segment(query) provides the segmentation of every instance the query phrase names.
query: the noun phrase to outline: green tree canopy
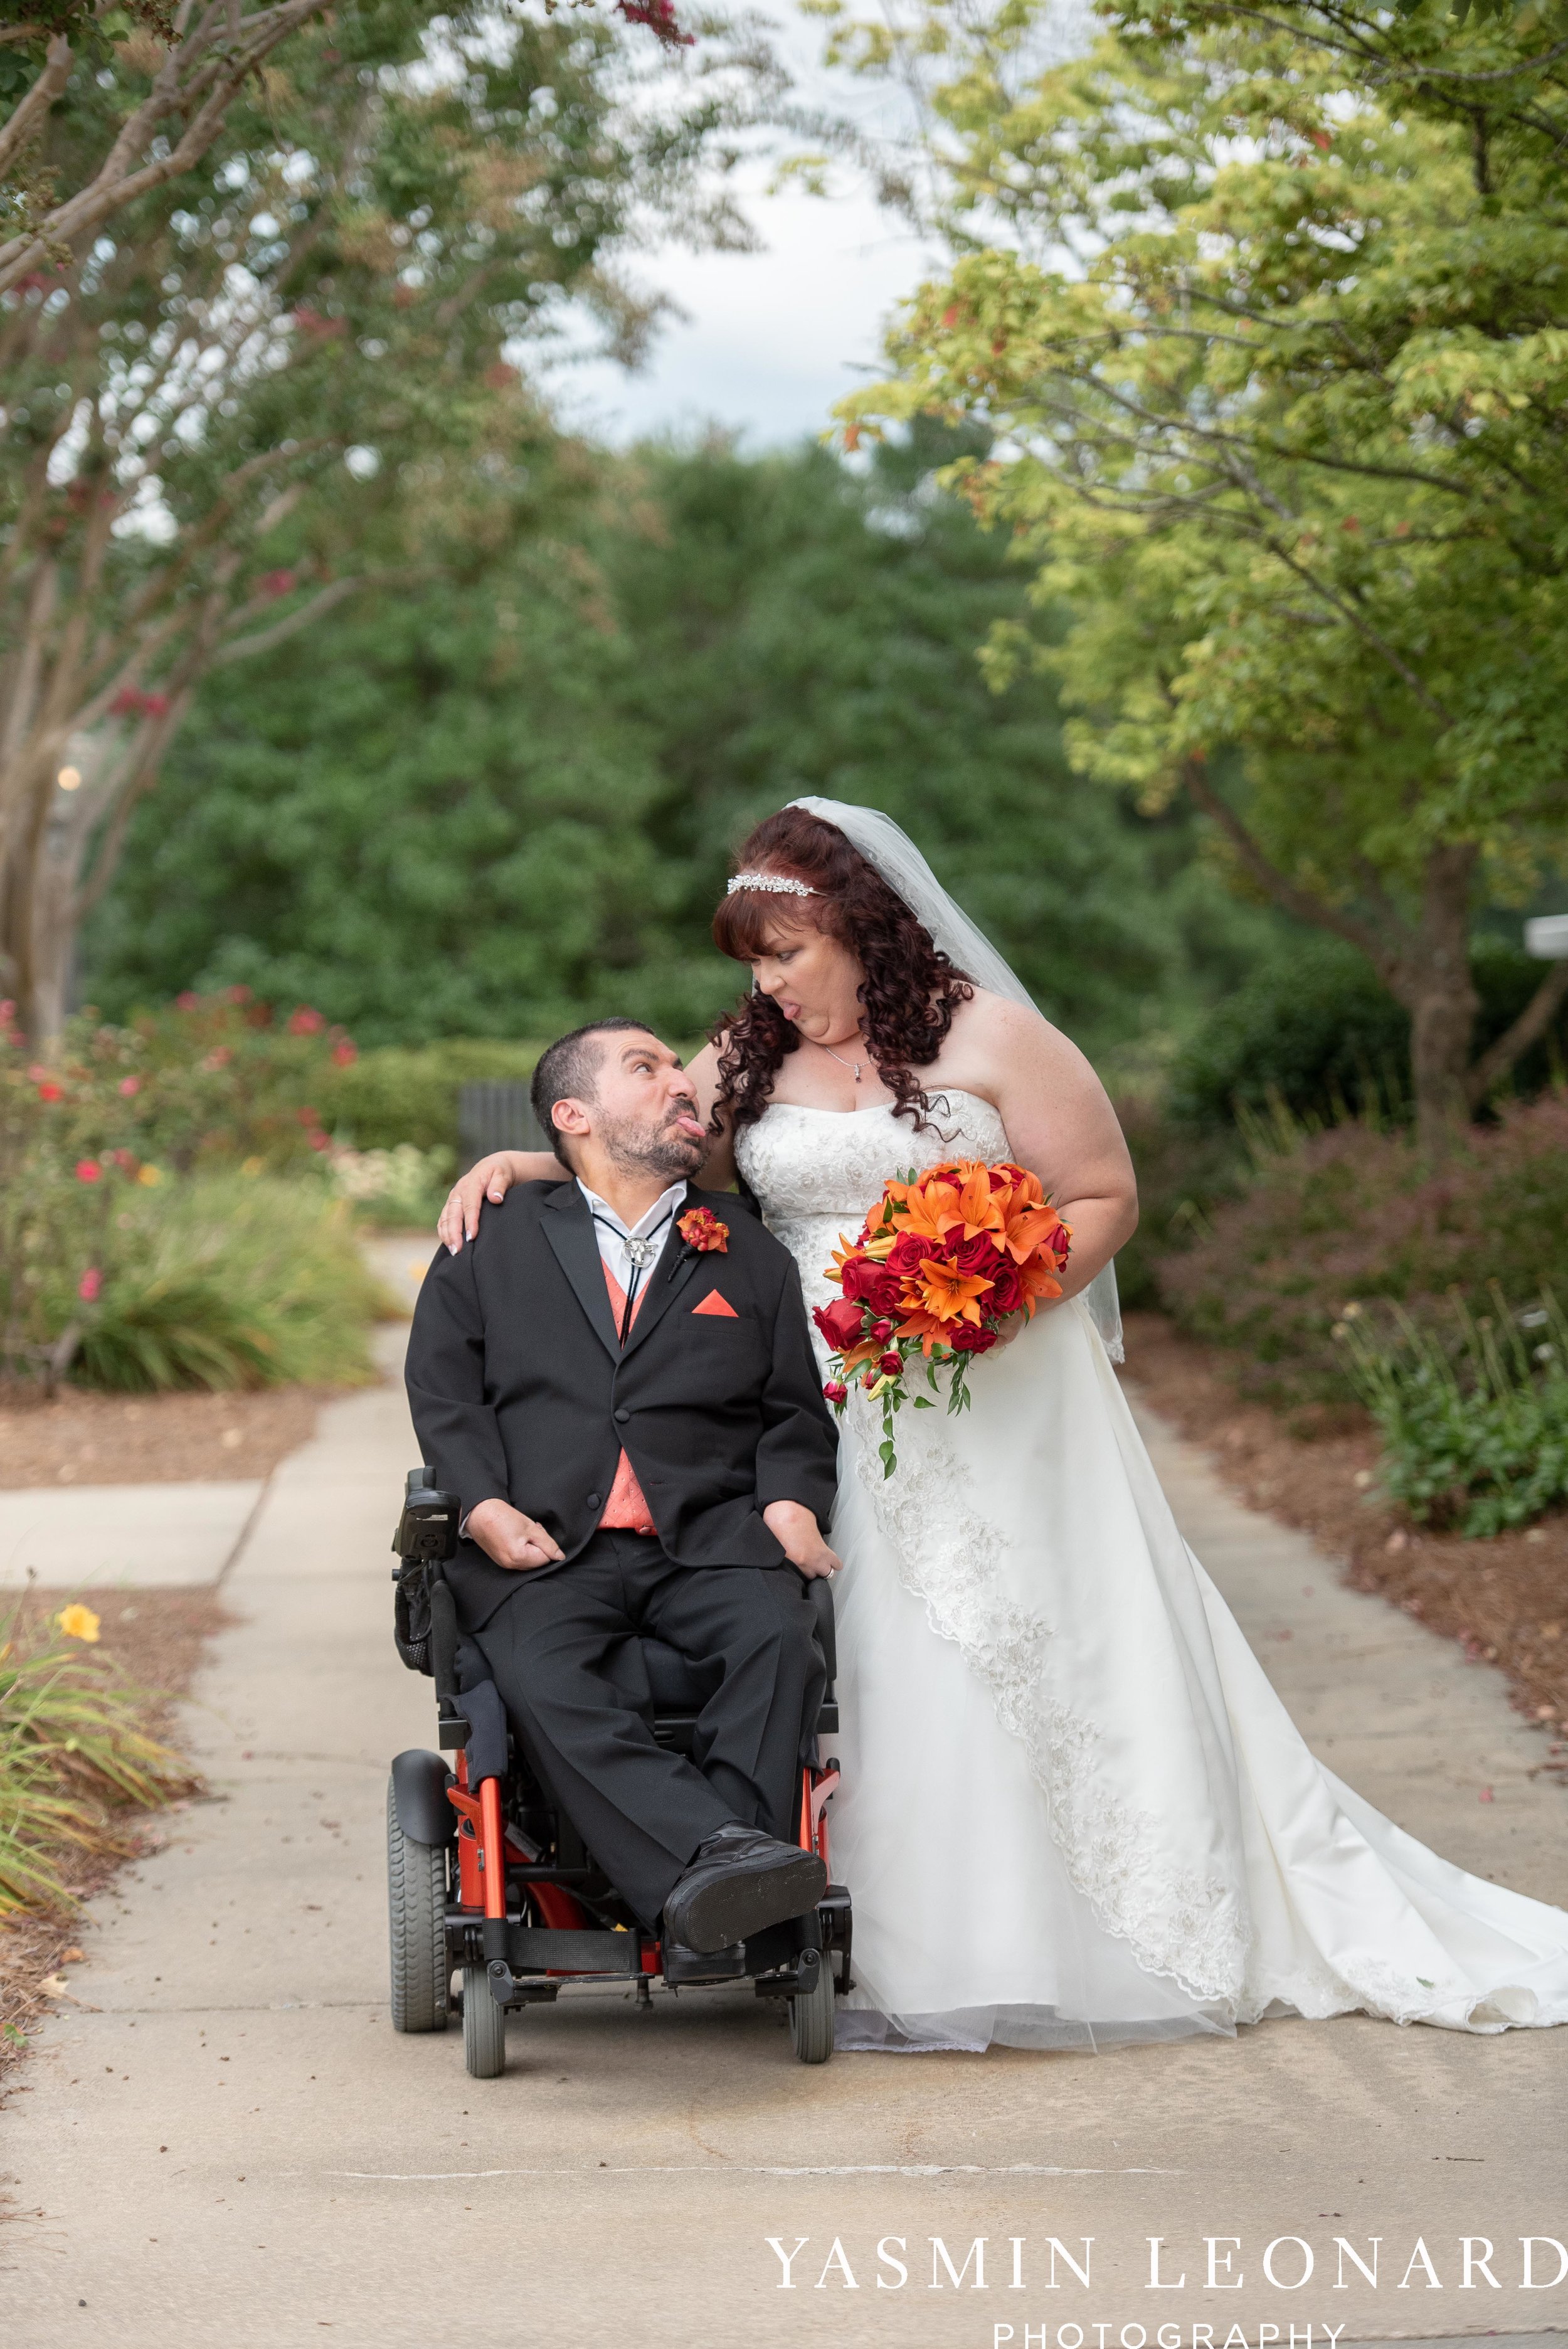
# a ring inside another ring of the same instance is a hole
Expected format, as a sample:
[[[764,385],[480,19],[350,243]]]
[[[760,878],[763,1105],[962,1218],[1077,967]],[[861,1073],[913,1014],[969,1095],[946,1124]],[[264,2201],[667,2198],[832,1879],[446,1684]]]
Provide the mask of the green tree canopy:
[[[994,455],[966,468],[970,498],[1035,561],[1039,601],[1071,625],[1041,652],[1076,712],[1068,749],[1077,766],[1158,805],[1181,786],[1214,823],[1245,885],[1358,946],[1410,1016],[1417,1103],[1429,1134],[1479,1102],[1546,1027],[1568,987],[1563,965],[1505,1035],[1477,1058],[1466,941],[1479,895],[1523,892],[1568,840],[1568,343],[1563,254],[1568,193],[1560,159],[1560,42],[1493,10],[1467,28],[1429,0],[1385,16],[1355,5],[1119,8],[1090,56],[1039,75],[1026,66],[1038,11],[1029,0],[977,13],[930,0],[907,36],[936,55],[955,261],[949,279],[923,289],[890,345],[899,377],[845,405],[854,420],[934,413],[995,434]],[[1030,650],[1026,632],[1005,626],[992,639],[998,675]]]
[[[120,201],[112,227],[0,294],[0,941],[30,1029],[47,1034],[58,1021],[70,942],[83,910],[108,877],[124,819],[156,778],[199,678],[312,625],[369,578],[432,579],[552,523],[562,485],[553,429],[517,372],[529,347],[560,328],[567,305],[596,313],[623,353],[637,345],[650,309],[616,274],[617,255],[656,218],[720,241],[743,234],[722,188],[728,124],[752,67],[726,76],[717,38],[697,72],[643,41],[661,102],[630,108],[621,35],[603,15],[502,11],[479,0],[432,19],[423,0],[348,0],[325,18],[300,0],[293,37],[227,98],[222,121],[195,162]],[[76,185],[157,84],[170,56],[143,25],[73,67],[49,114],[41,168]],[[221,32],[229,12],[213,5],[191,17]]]
[[[525,553],[451,593],[381,595],[207,689],[171,759],[155,821],[134,825],[120,875],[91,936],[87,985],[105,1009],[240,981],[277,1000],[313,1002],[367,1042],[552,1032],[588,1011],[631,1004],[671,1034],[691,1036],[735,995],[738,981],[707,937],[732,846],[752,820],[802,791],[882,805],[912,831],[1053,1014],[1098,1051],[1129,1041],[1233,983],[1278,927],[1195,864],[1188,819],[1147,820],[1073,776],[1063,755],[1053,688],[1029,674],[997,697],[982,680],[975,653],[990,625],[1018,617],[1026,583],[958,502],[935,492],[930,468],[952,445],[925,434],[857,475],[820,449],[749,460],[726,446],[645,451],[607,472],[597,522],[576,568]]]

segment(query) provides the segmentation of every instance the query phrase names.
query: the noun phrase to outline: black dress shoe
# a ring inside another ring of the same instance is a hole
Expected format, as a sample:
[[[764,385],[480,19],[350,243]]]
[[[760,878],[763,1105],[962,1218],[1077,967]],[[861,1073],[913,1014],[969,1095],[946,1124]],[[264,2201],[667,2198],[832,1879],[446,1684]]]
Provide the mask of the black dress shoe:
[[[664,1905],[665,1936],[699,1953],[711,1954],[814,1909],[826,1889],[826,1870],[815,1853],[782,1842],[736,1820],[705,1839]]]
[[[667,1985],[676,1987],[694,1983],[706,1983],[745,1978],[746,1954],[744,1941],[706,1954],[667,1938],[663,1942],[661,1954],[663,1976]]]

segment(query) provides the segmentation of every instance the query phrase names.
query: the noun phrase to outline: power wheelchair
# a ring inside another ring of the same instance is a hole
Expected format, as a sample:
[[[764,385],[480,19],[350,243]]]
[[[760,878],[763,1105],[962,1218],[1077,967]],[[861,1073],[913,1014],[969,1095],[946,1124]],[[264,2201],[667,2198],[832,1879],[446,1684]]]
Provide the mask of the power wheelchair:
[[[395,1639],[404,1663],[434,1678],[440,1752],[412,1748],[392,1762],[387,1812],[392,2026],[400,2033],[444,2031],[455,2003],[461,2014],[467,2072],[478,2078],[498,2077],[505,2069],[507,2013],[556,1999],[562,1982],[625,1980],[636,1984],[639,2006],[651,2005],[651,1983],[665,1975],[662,1949],[589,1855],[530,1750],[525,1723],[520,1738],[474,1645],[461,1638],[444,1568],[457,1548],[459,1506],[425,1466],[410,1472],[395,1538]],[[793,2051],[802,2063],[823,2064],[832,2054],[835,1997],[851,1988],[851,1908],[847,1889],[830,1881],[815,1912],[748,1939],[742,1967],[699,1975],[699,1985],[751,1979],[757,1995],[788,2001]],[[797,1830],[799,1843],[830,1863],[826,1806],[840,1780],[837,1761],[820,1758],[838,1724],[833,1603],[830,1583],[818,1578],[808,1584],[829,1677],[815,1723],[803,1726]],[[658,1641],[640,1640],[655,1736],[663,1746],[690,1753],[696,1718],[711,1690],[693,1661]],[[677,1988],[694,1986],[684,1970]]]

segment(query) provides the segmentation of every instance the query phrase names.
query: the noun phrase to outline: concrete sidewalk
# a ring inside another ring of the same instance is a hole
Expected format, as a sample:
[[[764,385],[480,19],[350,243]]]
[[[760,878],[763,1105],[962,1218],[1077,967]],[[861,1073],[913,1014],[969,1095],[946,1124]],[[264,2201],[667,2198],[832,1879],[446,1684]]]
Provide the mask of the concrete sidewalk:
[[[51,1590],[209,1585],[218,1580],[235,1556],[264,1488],[262,1479],[222,1482],[60,1486],[0,1490],[0,1588],[35,1583]]]
[[[1563,2238],[1565,2032],[1475,2039],[1350,2019],[1085,2056],[842,2057],[813,2072],[794,2064],[781,2016],[746,1994],[660,1995],[645,2015],[617,1990],[571,1992],[513,2024],[509,2074],[490,2085],[466,2078],[459,2034],[397,2040],[387,2021],[382,1811],[387,1756],[431,1735],[429,1685],[400,1671],[389,1641],[388,1537],[413,1443],[397,1387],[332,1404],[315,1440],[276,1473],[224,1590],[242,1620],[216,1642],[188,1723],[216,1794],[93,1908],[85,1964],[0,2123],[9,2223],[0,2226],[0,2339],[7,2349],[294,2349],[325,2328],[351,2349],[420,2349],[449,2338],[485,2349],[705,2349],[721,2344],[1019,2349],[1047,2326],[1049,2349],[1157,2341],[1305,2339],[1531,2333],[1568,2323],[1568,2288],[1521,2290],[1521,2235]],[[1541,1750],[1507,1708],[1500,1681],[1379,1601],[1347,1592],[1307,1541],[1240,1511],[1193,1456],[1152,1427],[1161,1468],[1186,1526],[1315,1746],[1373,1801],[1465,1866],[1551,1898],[1568,1895],[1568,1799],[1526,1774]],[[1462,2237],[1491,2239],[1498,2289],[1460,2271]],[[1340,2235],[1377,2271],[1376,2289],[1334,2247]],[[1161,2282],[1150,2290],[1150,2236],[1162,2237]],[[968,2253],[985,2236],[984,2289]]]

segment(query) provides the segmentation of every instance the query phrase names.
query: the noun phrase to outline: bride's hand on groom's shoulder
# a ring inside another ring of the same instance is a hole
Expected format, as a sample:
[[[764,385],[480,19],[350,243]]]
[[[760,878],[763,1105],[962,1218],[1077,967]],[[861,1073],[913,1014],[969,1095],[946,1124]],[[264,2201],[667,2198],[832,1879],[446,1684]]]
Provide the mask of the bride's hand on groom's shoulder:
[[[764,1521],[782,1547],[789,1560],[806,1578],[832,1576],[839,1571],[841,1561],[823,1538],[813,1512],[800,1503],[779,1501],[769,1504],[762,1512]]]
[[[467,1533],[498,1566],[513,1570],[527,1570],[561,1560],[565,1554],[545,1527],[500,1498],[490,1498],[477,1505],[467,1519]]]
[[[438,1225],[438,1238],[454,1256],[477,1234],[482,1205],[487,1198],[499,1204],[514,1182],[529,1179],[525,1164],[529,1155],[545,1158],[548,1154],[498,1152],[480,1160],[453,1186],[443,1207]]]

